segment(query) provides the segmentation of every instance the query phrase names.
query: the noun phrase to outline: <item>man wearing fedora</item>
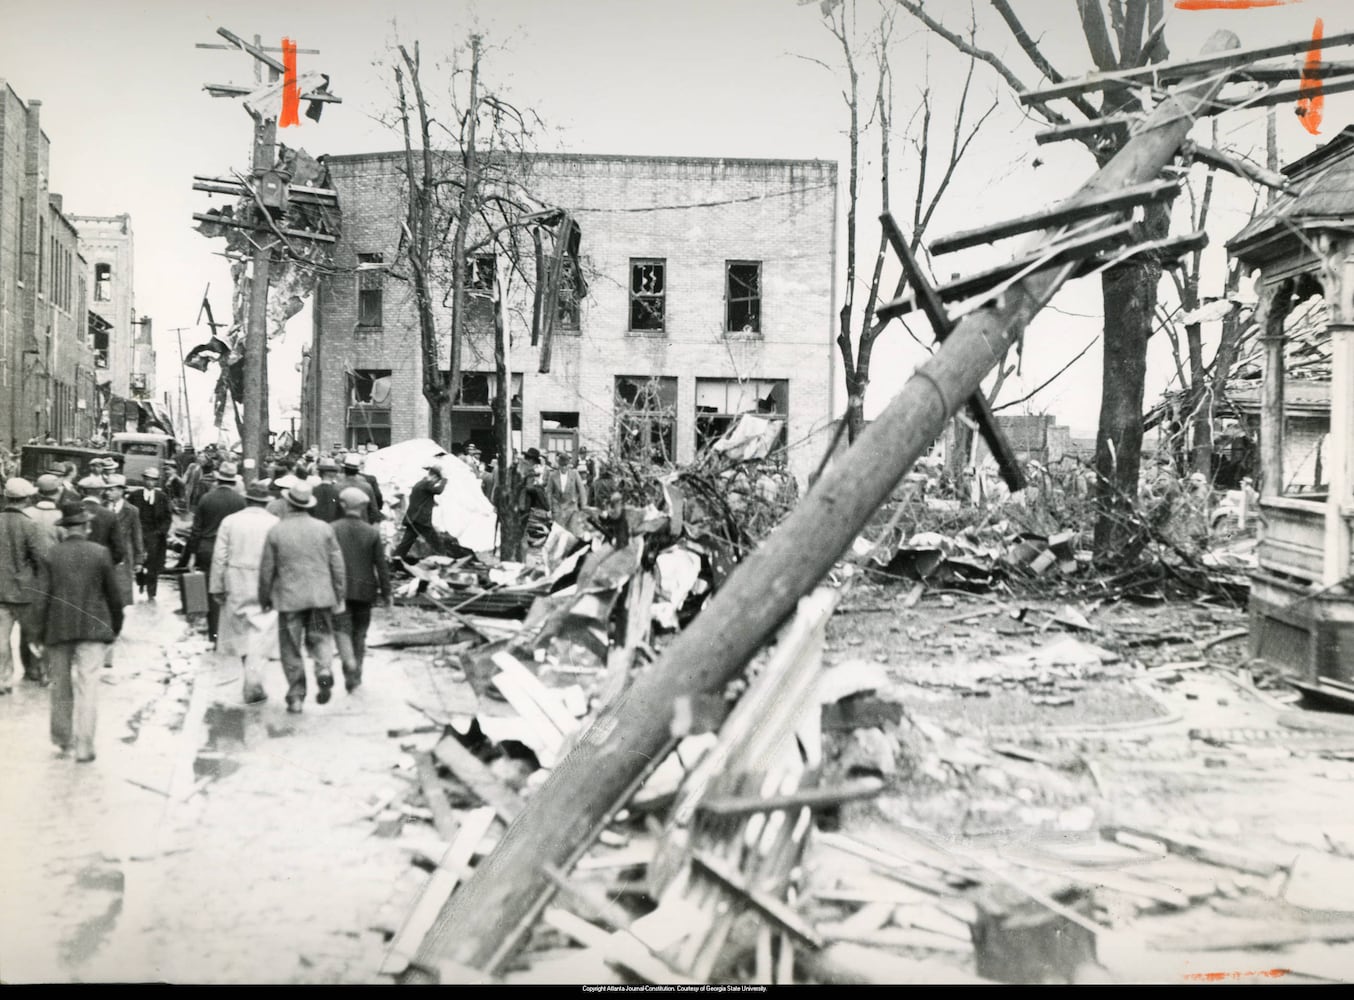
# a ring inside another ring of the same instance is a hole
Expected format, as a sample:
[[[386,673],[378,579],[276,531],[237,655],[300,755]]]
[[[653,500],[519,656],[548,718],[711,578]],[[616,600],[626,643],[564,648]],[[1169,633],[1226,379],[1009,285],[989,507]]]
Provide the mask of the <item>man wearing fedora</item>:
[[[338,651],[344,674],[347,693],[351,693],[360,686],[372,606],[379,599],[388,609],[392,602],[389,570],[383,542],[378,529],[363,520],[367,496],[357,489],[345,487],[340,496],[346,515],[332,526],[344,560],[346,587],[344,612],[336,616],[335,625]]]
[[[49,546],[42,529],[23,511],[36,490],[27,480],[18,477],[6,480],[3,490],[4,506],[0,513],[0,695],[8,695],[12,689],[13,663],[10,640],[16,624],[20,626],[21,644],[25,633],[31,630],[31,620],[27,617],[34,594],[33,589],[41,569],[42,559]],[[31,676],[31,668],[25,666],[25,676]]]
[[[263,667],[267,659],[278,657],[277,613],[265,610],[259,605],[259,574],[264,546],[269,532],[280,520],[266,508],[273,494],[265,481],[257,480],[249,485],[245,494],[246,508],[224,518],[218,529],[211,564],[208,591],[221,609],[216,651],[222,655],[240,657],[243,669],[243,699],[248,705],[264,701]]]
[[[64,752],[73,751],[76,762],[83,763],[95,760],[94,740],[97,712],[98,674],[108,645],[120,634],[124,615],[110,551],[87,538],[94,517],[86,505],[68,505],[59,524],[65,537],[46,552],[38,578],[32,612],[36,633],[45,645],[44,656],[51,680],[51,739]]]
[[[120,542],[127,557],[116,566],[124,607],[133,604],[135,600],[135,580],[144,561],[144,545],[139,514],[136,508],[126,502],[126,478],[115,472],[105,476],[106,486],[103,496],[103,502],[116,518]]]
[[[128,495],[128,502],[137,510],[144,547],[144,557],[139,582],[149,601],[157,601],[158,576],[163,570],[168,534],[172,527],[173,515],[172,501],[160,484],[161,477],[160,470],[150,465],[142,472],[142,487]]]
[[[215,472],[215,486],[202,496],[195,510],[188,540],[178,563],[178,569],[187,568],[190,557],[198,571],[210,578],[212,554],[220,524],[228,516],[245,508],[245,498],[234,488],[238,478],[237,467],[232,462],[222,462]],[[209,641],[215,643],[218,637],[220,607],[209,599],[207,617]]]
[[[332,663],[335,655],[334,615],[345,611],[346,578],[342,553],[332,526],[309,515],[315,504],[312,488],[300,482],[284,493],[290,509],[268,532],[263,549],[258,578],[259,605],[265,610],[278,610],[279,645],[283,669],[288,682],[287,712],[300,713],[307,689],[302,649],[304,644],[312,659],[319,705],[329,702],[333,683]]]
[[[78,484],[82,497],[81,503],[84,509],[91,517],[87,530],[88,540],[105,546],[109,551],[115,566],[123,562],[127,555],[118,526],[116,517],[105,505],[103,499],[107,486],[107,480],[101,475],[91,474],[79,480]]]
[[[384,519],[382,499],[373,480],[361,473],[363,461],[362,456],[356,452],[348,452],[343,459],[343,476],[338,481],[337,485],[340,490],[351,488],[359,489],[368,496],[369,503],[364,515],[366,522],[374,524]]]
[[[343,515],[343,509],[338,497],[341,489],[338,483],[339,463],[326,455],[318,460],[317,469],[320,480],[319,485],[313,485],[313,492],[316,503],[311,512],[312,516],[328,523],[337,522]]]

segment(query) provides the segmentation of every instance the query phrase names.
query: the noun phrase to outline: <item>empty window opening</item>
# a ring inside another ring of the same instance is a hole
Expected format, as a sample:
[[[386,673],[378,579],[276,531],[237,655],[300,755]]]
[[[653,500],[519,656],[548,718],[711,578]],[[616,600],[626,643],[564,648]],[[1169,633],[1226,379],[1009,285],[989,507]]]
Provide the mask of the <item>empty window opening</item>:
[[[653,376],[617,376],[615,382],[615,445],[618,456],[623,460],[660,465],[672,464],[676,455],[676,423],[677,377]]]
[[[95,301],[107,302],[112,300],[111,280],[112,274],[111,264],[99,263],[95,265]]]
[[[348,372],[349,401],[347,427],[347,446],[352,447],[376,444],[379,448],[391,445],[392,407],[392,371],[388,369],[361,369]]]
[[[491,253],[475,255],[467,259],[466,274],[466,287],[473,292],[492,293],[495,277],[495,255]]]
[[[665,260],[631,259],[630,309],[629,330],[634,331],[663,331],[665,319]]]
[[[744,332],[753,333],[761,331],[761,262],[731,261],[726,264],[726,330],[730,332]]]
[[[358,253],[357,259],[358,315],[358,326],[367,327],[381,327],[383,323],[383,293],[385,273],[382,254],[373,253]]]

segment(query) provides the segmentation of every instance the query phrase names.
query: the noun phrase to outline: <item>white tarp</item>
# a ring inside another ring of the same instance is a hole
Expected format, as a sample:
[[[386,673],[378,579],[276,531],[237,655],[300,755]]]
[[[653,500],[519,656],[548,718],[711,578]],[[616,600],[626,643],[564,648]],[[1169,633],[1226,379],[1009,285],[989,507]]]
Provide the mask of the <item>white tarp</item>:
[[[491,551],[494,547],[495,531],[495,512],[491,502],[484,494],[479,478],[463,461],[446,452],[432,439],[410,439],[367,455],[362,471],[376,478],[387,501],[393,501],[398,497],[407,498],[414,485],[426,475],[426,466],[435,459],[439,463],[448,482],[444,490],[437,498],[432,521],[436,528],[457,538],[461,544],[477,552]]]

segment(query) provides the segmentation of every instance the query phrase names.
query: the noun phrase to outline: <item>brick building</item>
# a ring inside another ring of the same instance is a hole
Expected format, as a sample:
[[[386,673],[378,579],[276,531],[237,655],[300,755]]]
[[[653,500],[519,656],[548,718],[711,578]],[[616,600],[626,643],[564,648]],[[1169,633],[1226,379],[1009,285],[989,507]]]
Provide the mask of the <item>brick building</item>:
[[[115,216],[70,216],[80,235],[80,247],[89,267],[89,309],[101,319],[92,342],[97,379],[102,390],[103,416],[110,432],[139,429],[140,403],[154,399],[155,360],[150,319],[136,320],[134,298],[134,238],[130,217],[126,213]]]
[[[62,208],[62,197],[49,191],[50,140],[41,130],[39,100],[24,102],[0,79],[0,443],[12,448],[34,438],[77,439],[90,437],[97,425],[98,406],[93,355],[89,345],[91,319],[86,307],[86,261],[81,255],[78,232]]]
[[[585,300],[562,308],[553,343],[551,372],[539,373],[539,348],[529,345],[529,290],[519,281],[508,302],[516,448],[650,451],[674,462],[685,463],[744,411],[786,416],[789,466],[803,484],[828,443],[833,407],[836,165],[831,162],[555,154],[533,158],[529,186],[542,201],[571,211],[582,229],[582,265],[590,286]],[[404,189],[403,152],[328,157],[326,163],[344,215],[334,274],[320,279],[313,304],[314,337],[303,364],[303,437],[314,445],[384,443],[428,435],[415,306],[411,285],[384,271],[398,258]],[[491,305],[484,290],[472,292],[471,323],[463,349],[463,395],[453,419],[453,441],[492,449],[493,354]],[[471,284],[491,288],[492,258],[471,262]],[[451,325],[448,309],[437,321],[443,337]]]

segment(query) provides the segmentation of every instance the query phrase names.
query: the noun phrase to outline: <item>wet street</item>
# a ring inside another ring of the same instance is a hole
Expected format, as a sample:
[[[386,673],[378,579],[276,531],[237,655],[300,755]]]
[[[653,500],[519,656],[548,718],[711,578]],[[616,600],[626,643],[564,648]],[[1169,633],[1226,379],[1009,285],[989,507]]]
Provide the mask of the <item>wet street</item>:
[[[20,680],[0,705],[0,735],[6,767],[0,786],[0,835],[6,848],[0,867],[0,979],[5,983],[92,982],[247,983],[357,983],[373,981],[384,948],[377,915],[399,911],[391,902],[410,875],[408,838],[381,837],[372,817],[412,786],[396,769],[404,754],[387,730],[428,722],[406,704],[426,664],[377,649],[369,652],[364,687],[319,707],[311,695],[301,716],[285,713],[281,664],[269,663],[266,704],[244,707],[238,662],[217,661],[204,636],[177,613],[178,593],[171,581],[156,604],[140,602],[129,610],[113,667],[101,674],[96,762],[77,765],[48,741],[48,690]]]

